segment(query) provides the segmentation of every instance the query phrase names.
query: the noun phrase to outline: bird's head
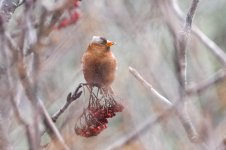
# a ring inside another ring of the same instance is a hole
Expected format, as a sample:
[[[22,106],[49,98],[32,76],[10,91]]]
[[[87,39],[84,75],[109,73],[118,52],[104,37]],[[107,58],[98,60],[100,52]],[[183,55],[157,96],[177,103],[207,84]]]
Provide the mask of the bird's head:
[[[101,48],[105,48],[109,50],[112,45],[117,44],[114,42],[106,39],[106,38],[98,36],[93,36],[90,44],[91,46],[95,46]]]

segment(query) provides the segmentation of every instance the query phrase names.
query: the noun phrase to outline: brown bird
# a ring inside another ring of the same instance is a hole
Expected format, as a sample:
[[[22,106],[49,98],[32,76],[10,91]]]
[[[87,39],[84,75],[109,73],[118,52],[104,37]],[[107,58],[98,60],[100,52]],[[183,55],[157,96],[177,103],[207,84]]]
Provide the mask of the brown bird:
[[[116,66],[116,61],[115,57],[112,52],[111,53],[110,47],[116,43],[111,41],[105,39],[105,38],[97,36],[93,36],[93,37],[86,51],[83,55],[82,60],[82,66],[84,77],[87,83],[90,84],[96,84],[102,88],[103,88],[105,92],[113,92],[111,88],[111,85],[114,80],[115,76]]]

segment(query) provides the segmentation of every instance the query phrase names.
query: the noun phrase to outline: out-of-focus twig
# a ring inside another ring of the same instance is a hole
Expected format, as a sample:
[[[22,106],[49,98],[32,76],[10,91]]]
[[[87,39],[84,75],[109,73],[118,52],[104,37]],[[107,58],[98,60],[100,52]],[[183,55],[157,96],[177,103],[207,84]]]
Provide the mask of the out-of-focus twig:
[[[67,150],[68,148],[65,143],[59,132],[52,121],[47,111],[41,102],[39,101],[38,100],[32,90],[33,89],[28,77],[27,76],[25,68],[24,69],[23,59],[20,58],[18,64],[18,70],[21,81],[22,84],[26,94],[31,101],[35,101],[40,103],[40,111],[43,116],[45,125],[46,125],[48,131],[51,131],[50,136],[53,136],[53,139],[56,139],[61,146],[65,149]],[[21,56],[22,55],[18,56],[21,57]]]
[[[185,89],[186,89],[187,80],[186,73],[186,65],[187,67],[186,55],[187,43],[190,35],[192,23],[192,20],[195,13],[196,7],[197,9],[197,5],[199,1],[200,0],[193,0],[190,8],[187,14],[184,28],[182,32],[180,32],[180,34],[178,38],[177,37],[176,48],[177,55],[176,58],[176,64],[178,67],[178,78],[180,83],[184,90]]]
[[[135,129],[130,132],[121,138],[116,141],[116,142],[112,144],[108,147],[105,149],[111,150],[115,150],[120,148],[136,139],[141,135],[146,133],[149,130],[157,123],[158,123],[163,120],[168,118],[173,112],[176,112],[177,115],[179,115],[177,111],[176,111],[178,106],[186,100],[187,99],[182,99],[182,101],[179,97],[175,99],[175,103],[172,104],[169,100],[157,92],[151,85],[151,84],[146,81],[145,80],[134,68],[130,67],[129,69],[131,74],[139,81],[149,90],[154,94],[162,101],[166,104],[170,103],[170,107],[162,113],[156,116],[152,117],[151,116],[148,120],[147,118],[146,121],[140,125]],[[168,102],[164,101],[167,100]],[[182,116],[177,116],[180,117]]]
[[[193,18],[198,1],[192,1],[192,3],[186,17],[186,21],[183,29],[179,29],[181,28],[180,23],[177,18],[176,18],[172,12],[173,11],[171,7],[169,7],[171,3],[171,1],[167,0],[165,0],[158,4],[163,16],[163,18],[165,21],[173,38],[174,46],[176,51],[175,52],[175,58],[176,74],[179,84],[179,86],[178,90],[180,98],[179,99],[184,102],[180,105],[182,106],[177,107],[177,114],[187,134],[190,141],[195,142],[199,141],[198,139],[198,135],[190,118],[190,116],[187,112],[186,107],[186,99],[188,99],[188,97],[185,93],[185,92],[187,88],[187,79],[186,75],[187,67],[186,53],[187,43],[190,35],[192,22],[192,18]],[[178,33],[178,29],[182,31]]]
[[[141,82],[144,87],[145,87],[152,93],[160,100],[164,102],[166,104],[170,106],[172,105],[172,102],[163,96],[156,90],[152,87],[152,85],[145,80],[134,68],[130,67],[129,66],[129,70],[132,75],[139,81]]]
[[[226,70],[224,69],[222,69],[217,72],[211,77],[203,81],[188,86],[186,91],[188,95],[190,95],[200,93],[205,90],[212,85],[213,85],[223,80],[224,78],[225,80],[226,74]]]
[[[1,49],[0,53],[4,59],[5,57],[6,59],[6,61],[4,67],[6,69],[5,71],[7,75],[6,82],[5,86],[6,86],[7,89],[9,89],[9,96],[8,96],[10,101],[13,100],[13,94],[11,92],[11,88],[8,75],[9,73],[8,68],[7,70],[8,61],[6,52],[5,47],[5,39],[4,35],[5,33],[3,25],[3,21],[1,17],[0,18],[0,49]],[[5,128],[5,124],[2,118],[2,114],[0,114],[0,149],[3,149],[8,150],[9,148],[9,141],[7,137],[6,136]]]
[[[53,142],[63,148],[60,149],[69,149],[65,143],[63,138],[53,122],[46,109],[42,102],[43,101],[39,101],[37,93],[39,88],[38,86],[39,82],[40,68],[42,62],[40,61],[41,47],[41,41],[43,36],[48,36],[53,29],[58,20],[63,12],[69,8],[73,7],[74,0],[67,0],[62,2],[68,4],[62,5],[57,5],[60,6],[53,10],[47,10],[42,4],[41,9],[43,9],[40,15],[40,19],[38,23],[33,20],[36,19],[36,15],[33,14],[37,1],[33,0],[26,1],[12,0],[1,0],[0,12],[1,24],[7,21],[11,16],[16,8],[23,4],[24,4],[24,8],[22,14],[24,15],[18,23],[21,30],[15,38],[11,38],[10,33],[5,33],[5,46],[7,45],[8,51],[12,54],[14,59],[9,63],[7,67],[11,70],[16,69],[18,77],[23,89],[24,93],[32,105],[33,116],[33,120],[32,124],[28,124],[23,118],[20,113],[19,109],[13,97],[16,93],[12,88],[13,82],[10,83],[10,78],[8,87],[12,93],[10,95],[10,100],[12,104],[13,110],[17,118],[21,124],[25,126],[29,145],[32,150],[40,149],[40,144],[41,138],[39,129],[40,119],[43,119],[44,124]],[[77,91],[78,93],[72,95],[68,95],[67,103],[60,112],[61,113],[55,115],[55,120],[59,117],[72,101],[78,98],[82,93]],[[32,54],[30,58],[26,58],[27,54]],[[32,65],[32,71],[30,74],[30,67]],[[45,19],[49,16],[50,20]],[[9,60],[11,58],[5,58]],[[10,16],[7,16],[8,13]],[[12,7],[9,9],[7,8]]]
[[[226,65],[226,53],[216,44],[203,33],[197,26],[193,25],[193,28],[191,30],[193,35],[194,35],[199,39],[201,43],[207,47],[219,60],[220,61],[225,65]],[[177,17],[180,21],[184,21],[184,17],[182,16],[184,16],[182,12],[177,3],[177,0],[172,0],[170,4],[169,5],[172,9],[175,16],[177,16]]]
[[[39,103],[39,107],[40,111],[39,111],[43,117],[44,118],[44,122],[46,126],[48,131],[51,131],[50,137],[51,135],[53,140],[56,139],[58,144],[60,144],[64,149],[68,149],[68,148],[65,144],[64,140],[63,139],[60,135],[58,130],[56,128],[50,117],[48,115],[47,111],[43,105],[37,98],[34,93],[31,81],[30,81],[28,76],[27,73],[23,59],[24,57],[23,53],[21,51],[17,51],[16,49],[17,48],[11,47],[14,48],[14,55],[17,56],[17,68],[19,76],[25,92],[29,100],[35,102]],[[13,46],[12,42],[11,45],[12,46]],[[49,121],[50,120],[52,121]]]
[[[193,28],[190,30],[192,31],[191,33],[199,39],[201,43],[209,49],[218,59],[222,64],[226,65],[226,53],[216,44],[203,33],[199,28],[194,25],[193,24]],[[220,70],[213,76],[209,78],[202,82],[194,84],[195,85],[188,85],[190,86],[186,89],[188,94],[193,94],[202,92],[204,90],[210,86],[225,78],[226,76],[225,72],[224,70]],[[183,14],[176,1],[177,0],[174,0],[168,5],[172,8],[173,12],[177,18],[181,21],[185,21],[184,20]]]
[[[191,142],[197,142],[199,141],[199,137],[197,132],[191,120],[190,116],[187,111],[186,106],[186,101],[189,97],[188,96],[184,94],[186,90],[187,86],[187,54],[186,56],[187,50],[187,44],[190,37],[191,27],[192,29],[192,23],[195,12],[196,11],[199,0],[192,0],[191,6],[190,7],[186,16],[185,23],[183,30],[178,34],[180,35],[176,35],[175,44],[175,50],[176,48],[175,54],[175,58],[176,74],[180,85],[179,88],[179,99],[183,100],[183,101],[182,105],[177,108],[177,113],[180,120],[184,127],[189,138]],[[172,32],[177,32],[175,31],[174,31]]]
[[[124,136],[118,139],[117,140],[115,143],[113,143],[106,148],[104,149],[111,150],[117,150],[121,148],[125,145],[128,144],[134,140],[135,140],[141,136],[141,135],[146,133],[149,130],[157,123],[158,123],[166,118],[171,114],[174,109],[174,106],[172,106],[163,113],[159,115],[146,119],[146,121],[130,132]]]
[[[173,103],[169,100],[163,96],[156,90],[152,87],[152,85],[145,80],[139,73],[139,72],[134,69],[135,68],[129,67],[129,70],[132,75],[139,81],[145,86],[143,87],[145,87],[155,95],[169,107],[169,106],[173,106]],[[196,136],[192,138],[197,138],[197,135],[192,132],[196,131],[192,128],[194,128],[192,123],[191,122],[190,118],[188,114],[186,114],[186,111],[179,109],[177,108],[179,107],[176,107],[177,113],[176,113],[178,117],[188,134],[189,135],[192,137],[192,136]],[[184,102],[187,99],[184,99],[180,100]],[[191,140],[195,140],[197,139],[193,139]]]
[[[37,149],[37,145],[36,147],[35,142],[36,144],[35,140],[36,140],[34,135],[32,129],[31,125],[26,122],[23,118],[20,112],[15,100],[14,99],[14,94],[15,96],[12,86],[13,88],[13,81],[12,81],[10,69],[13,69],[9,67],[8,67],[10,63],[10,59],[8,57],[7,50],[6,52],[7,46],[6,48],[6,43],[10,43],[5,41],[7,41],[7,37],[6,39],[4,32],[2,32],[1,35],[1,37],[5,36],[3,37],[5,38],[1,38],[2,45],[1,43],[2,49],[1,47],[2,51],[1,51],[4,58],[6,59],[5,64],[7,66],[6,75],[6,85],[4,85],[8,88],[9,92],[9,99],[11,103],[13,110],[14,113],[18,122],[24,126],[26,133],[29,145],[29,148],[35,150]],[[1,31],[3,31],[4,30],[2,28]],[[10,47],[12,46],[11,44]]]
[[[44,122],[47,129],[47,133],[48,131],[51,137],[52,136],[56,137],[52,139],[54,140],[55,138],[57,141],[57,142],[56,145],[57,143],[60,147],[59,149],[69,150],[69,148],[66,144],[58,129],[56,127],[54,123],[49,115],[49,114],[46,109],[42,101],[40,100],[39,99],[39,104],[40,110],[44,116]]]

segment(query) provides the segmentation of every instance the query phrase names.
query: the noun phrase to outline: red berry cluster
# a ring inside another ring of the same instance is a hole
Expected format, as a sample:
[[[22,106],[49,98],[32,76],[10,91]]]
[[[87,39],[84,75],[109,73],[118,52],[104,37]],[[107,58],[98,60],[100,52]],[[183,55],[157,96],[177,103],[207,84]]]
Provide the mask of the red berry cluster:
[[[79,5],[78,2],[79,4],[78,0],[74,0],[74,4],[72,10],[68,10],[71,11],[69,15],[69,17],[65,18],[64,18],[60,21],[56,27],[56,29],[59,29],[64,28],[77,22],[80,16],[79,12],[75,9],[78,8]]]
[[[98,119],[95,117],[94,117],[92,113],[86,110],[85,110],[77,123],[75,129],[75,133],[82,136],[87,137],[95,136],[99,134],[103,129],[107,128],[106,122],[107,124],[107,119]]]
[[[108,118],[111,118],[115,116],[117,112],[122,112],[122,111],[124,107],[120,104],[116,102],[113,96],[114,95],[103,95],[100,97],[98,97],[98,94],[94,94],[94,92],[93,91],[90,95],[88,108],[86,108],[76,124],[75,129],[75,133],[82,136],[87,137],[95,136],[99,134],[103,129],[107,128]]]

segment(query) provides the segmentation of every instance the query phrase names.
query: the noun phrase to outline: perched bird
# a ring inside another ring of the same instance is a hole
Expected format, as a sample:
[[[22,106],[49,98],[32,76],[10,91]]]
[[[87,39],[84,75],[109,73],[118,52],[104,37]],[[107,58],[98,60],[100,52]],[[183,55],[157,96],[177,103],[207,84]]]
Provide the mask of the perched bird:
[[[97,36],[93,36],[91,41],[87,49],[83,55],[82,60],[82,66],[84,77],[87,83],[90,84],[95,84],[99,86],[104,89],[105,92],[113,92],[111,88],[111,85],[114,80],[115,76],[116,66],[116,61],[115,57],[110,49],[111,46],[115,44],[116,43],[108,40],[107,40],[103,37]]]

